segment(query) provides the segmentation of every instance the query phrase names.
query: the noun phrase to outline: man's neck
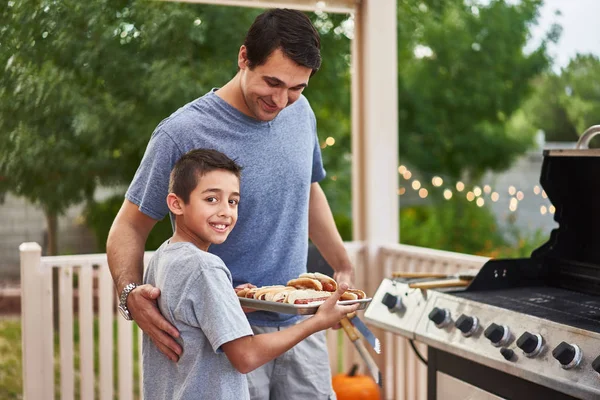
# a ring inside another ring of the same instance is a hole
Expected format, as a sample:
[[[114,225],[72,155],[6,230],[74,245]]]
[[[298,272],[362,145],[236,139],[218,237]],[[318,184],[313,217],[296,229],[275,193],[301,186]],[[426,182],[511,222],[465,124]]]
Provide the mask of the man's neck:
[[[245,101],[240,85],[240,74],[238,73],[226,84],[221,88],[214,93],[230,105],[242,113],[250,117],[254,118],[249,109]]]

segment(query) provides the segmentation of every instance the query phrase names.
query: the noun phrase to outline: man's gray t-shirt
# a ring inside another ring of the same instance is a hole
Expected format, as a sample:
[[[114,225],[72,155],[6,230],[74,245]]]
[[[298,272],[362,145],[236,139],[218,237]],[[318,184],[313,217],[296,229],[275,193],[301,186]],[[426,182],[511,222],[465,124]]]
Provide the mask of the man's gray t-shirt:
[[[143,391],[145,399],[232,399],[249,399],[249,391],[246,376],[235,369],[220,348],[223,344],[253,333],[233,288],[230,272],[219,257],[201,250],[191,243],[183,242],[171,243],[165,242],[155,253],[145,273],[144,282],[159,288],[161,292],[158,303],[161,314],[180,331],[179,343],[183,346],[183,353],[176,364],[160,352],[145,332],[143,338]]]
[[[321,180],[325,177],[316,130],[316,119],[307,99],[303,95],[293,104],[283,109],[272,122],[256,121],[237,110],[211,91],[181,108],[159,124],[151,138],[142,161],[126,194],[127,199],[138,206],[143,213],[155,219],[161,219],[168,214],[166,201],[170,171],[178,159],[188,151],[199,148],[212,148],[222,152],[243,166],[241,181],[241,197],[237,224],[223,244],[210,246],[209,251],[219,256],[231,271],[234,285],[249,282],[258,286],[284,284],[306,271],[308,244],[308,215],[310,184]],[[276,326],[293,324],[299,320],[297,316],[262,312],[248,313],[250,324],[258,326]]]

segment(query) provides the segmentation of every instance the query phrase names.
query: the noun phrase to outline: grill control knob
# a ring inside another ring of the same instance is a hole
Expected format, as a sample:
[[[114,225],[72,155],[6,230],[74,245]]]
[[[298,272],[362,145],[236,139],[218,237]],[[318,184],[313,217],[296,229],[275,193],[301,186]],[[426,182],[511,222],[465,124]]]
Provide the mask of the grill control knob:
[[[600,356],[598,356],[592,363],[592,367],[596,372],[600,374]]]
[[[553,357],[558,360],[560,364],[563,369],[570,369],[578,366],[582,359],[582,352],[578,346],[574,344],[569,344],[565,342],[561,342],[552,352]]]
[[[463,314],[455,321],[455,326],[462,332],[463,336],[468,337],[472,335],[479,327],[479,322],[477,317],[471,317]]]
[[[537,355],[541,352],[543,345],[543,339],[541,335],[537,334],[532,334],[528,332],[524,332],[517,340],[517,345],[523,352],[527,357],[533,357]]]
[[[507,344],[510,338],[510,332],[509,328],[505,325],[500,325],[493,323],[484,331],[484,336],[489,339],[494,346],[499,347]]]
[[[437,327],[441,328],[448,325],[451,321],[451,316],[449,310],[436,307],[434,307],[427,317],[434,322]]]
[[[402,299],[398,296],[394,295],[390,293],[385,293],[382,300],[382,303],[387,307],[390,312],[394,312],[402,309],[403,308]]]
[[[514,351],[511,349],[505,348],[501,348],[500,351],[501,355],[508,361],[509,361],[513,358],[514,354]]]

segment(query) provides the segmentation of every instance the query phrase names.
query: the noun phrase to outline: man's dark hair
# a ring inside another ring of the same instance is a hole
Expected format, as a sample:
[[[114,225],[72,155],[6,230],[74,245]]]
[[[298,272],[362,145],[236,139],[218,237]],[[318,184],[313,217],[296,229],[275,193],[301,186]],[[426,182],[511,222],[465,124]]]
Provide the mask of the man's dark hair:
[[[244,43],[247,50],[247,56],[250,68],[263,65],[274,50],[280,48],[286,56],[300,65],[312,69],[311,77],[321,66],[320,38],[318,33],[308,17],[303,12],[287,9],[271,9],[259,15],[255,20],[247,33]]]
[[[176,163],[171,172],[169,184],[169,192],[175,194],[183,200],[188,205],[191,192],[196,188],[199,179],[207,173],[216,170],[225,170],[231,172],[239,179],[243,168],[224,154],[216,150],[210,149],[196,149],[190,151],[182,156]]]

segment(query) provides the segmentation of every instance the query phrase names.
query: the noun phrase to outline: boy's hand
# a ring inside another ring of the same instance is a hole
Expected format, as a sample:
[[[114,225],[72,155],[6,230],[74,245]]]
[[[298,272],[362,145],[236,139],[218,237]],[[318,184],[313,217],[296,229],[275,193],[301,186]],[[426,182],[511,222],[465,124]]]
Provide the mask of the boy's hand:
[[[256,286],[250,283],[244,283],[246,284],[241,284],[235,287],[234,289],[236,293],[237,293],[243,289],[248,288],[256,288]],[[242,307],[243,312],[245,313],[249,313],[257,311],[258,310],[254,309]]]
[[[340,297],[349,287],[346,283],[338,284],[338,290],[334,293],[319,307],[317,312],[313,318],[317,318],[319,322],[321,329],[326,329],[337,325],[342,318],[346,317],[346,315],[357,310],[360,304],[346,305],[341,305],[337,304]]]
[[[181,346],[173,339],[179,337],[179,333],[176,328],[169,323],[162,315],[159,310],[157,304],[157,299],[160,294],[160,290],[148,284],[144,284],[137,287],[130,293],[127,302],[127,306],[134,320],[139,326],[151,339],[161,352],[173,361],[177,362],[182,352]]]
[[[235,287],[234,289],[236,293],[242,290],[242,289],[249,288],[256,288],[256,286],[250,283],[244,283],[246,284],[241,284]]]

